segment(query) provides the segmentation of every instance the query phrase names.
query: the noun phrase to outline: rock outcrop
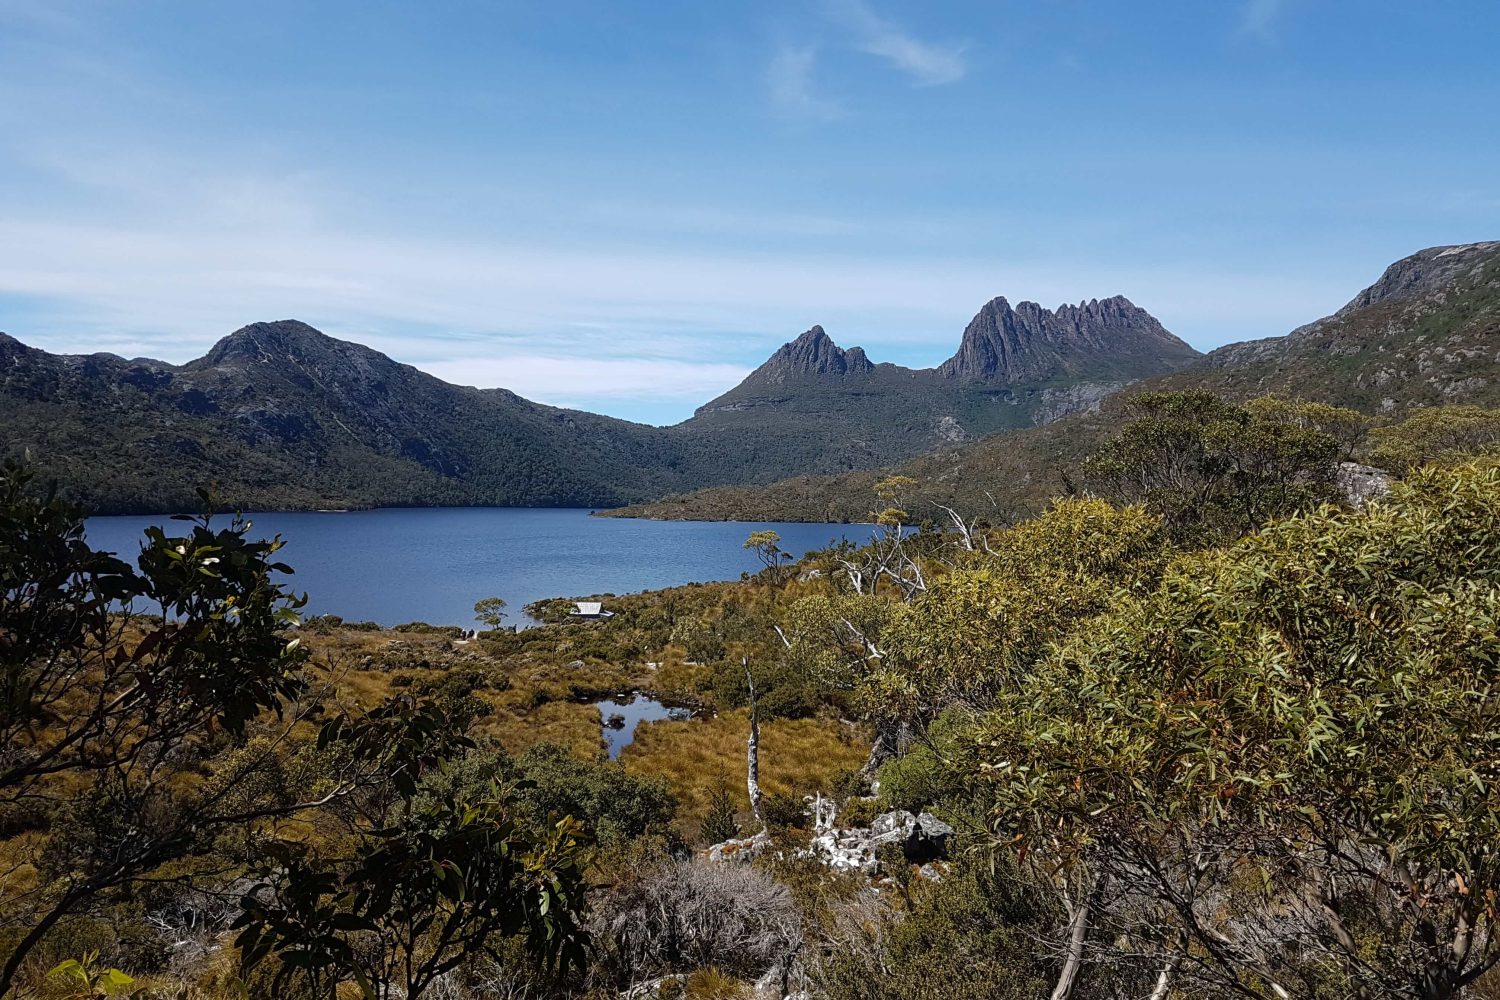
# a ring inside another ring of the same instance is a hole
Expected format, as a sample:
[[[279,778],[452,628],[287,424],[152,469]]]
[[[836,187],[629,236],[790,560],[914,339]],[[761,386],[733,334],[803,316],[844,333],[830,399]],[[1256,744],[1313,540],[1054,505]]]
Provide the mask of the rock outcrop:
[[[836,869],[875,872],[879,866],[878,852],[885,846],[897,846],[908,863],[921,866],[946,858],[954,828],[929,813],[914,814],[903,809],[877,815],[868,827],[829,828],[819,831],[807,848],[807,854]]]
[[[1133,378],[1172,370],[1192,362],[1199,353],[1166,330],[1154,317],[1122,296],[1047,309],[1034,302],[1021,302],[1013,308],[1003,296],[986,303],[966,328],[958,352],[936,370],[944,378],[1016,385],[1113,373]]]

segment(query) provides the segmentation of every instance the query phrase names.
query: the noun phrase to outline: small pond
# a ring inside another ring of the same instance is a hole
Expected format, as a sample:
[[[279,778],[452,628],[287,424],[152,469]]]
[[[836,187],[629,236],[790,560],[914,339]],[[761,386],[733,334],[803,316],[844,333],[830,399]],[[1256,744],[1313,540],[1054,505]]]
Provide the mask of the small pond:
[[[608,746],[608,755],[611,760],[617,759],[621,751],[633,741],[638,723],[668,719],[681,720],[692,718],[692,709],[669,706],[638,692],[621,695],[593,704],[600,711],[603,722],[603,734]]]

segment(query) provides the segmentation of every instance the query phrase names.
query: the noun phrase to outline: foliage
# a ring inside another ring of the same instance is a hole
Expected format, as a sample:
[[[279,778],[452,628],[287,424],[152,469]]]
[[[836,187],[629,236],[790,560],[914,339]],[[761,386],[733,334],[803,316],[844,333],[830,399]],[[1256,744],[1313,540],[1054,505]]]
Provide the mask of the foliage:
[[[762,810],[767,827],[774,829],[805,828],[808,823],[807,807],[801,798],[788,793],[774,793],[763,797]]]
[[[603,843],[618,842],[643,836],[649,832],[664,833],[676,815],[676,803],[663,778],[631,775],[615,762],[581,760],[562,747],[545,743],[532,746],[516,760],[515,767],[519,782],[515,793],[516,803],[541,820],[551,823],[572,816]]]
[[[993,869],[981,862],[958,865],[939,883],[923,886],[910,913],[900,920],[897,915],[854,912],[840,923],[837,945],[819,967],[816,978],[831,1000],[903,1000],[910,997],[941,997],[950,1000],[1027,1000],[1048,994],[1053,965],[1037,947],[1037,939],[1045,933],[1051,917],[1045,897],[1026,884],[1013,867],[1002,865]]]
[[[371,997],[400,996],[415,998],[470,957],[490,952],[500,938],[521,935],[542,966],[580,964],[586,939],[574,916],[582,904],[583,878],[575,828],[569,820],[538,837],[516,824],[497,795],[478,801],[431,800],[423,809],[407,812],[401,825],[364,830],[348,857],[313,859],[285,843],[270,855],[266,881],[246,896],[238,944],[246,970],[273,955],[279,959],[278,988],[300,976],[317,985],[354,981]]]
[[[1192,391],[1179,393],[1146,393],[1132,398],[1129,405],[1135,417],[1116,438],[1090,457],[1081,475],[1089,490],[1118,504],[1142,504],[1162,518],[1169,533],[1179,543],[1198,545],[1232,539],[1275,519],[1337,498],[1335,474],[1340,442],[1307,421],[1284,422],[1282,408],[1263,406],[1253,410],[1228,404],[1209,392]]]
[[[122,995],[135,984],[134,978],[115,968],[98,969],[97,964],[98,955],[95,951],[83,955],[81,959],[68,959],[49,970],[48,979],[58,984],[64,991],[62,1000],[92,1000],[98,996],[108,997]]]
[[[1265,396],[1246,401],[1244,408],[1254,418],[1320,432],[1338,442],[1340,459],[1346,461],[1353,459],[1369,433],[1374,422],[1370,416],[1353,409],[1324,402],[1291,399],[1275,396]]]
[[[1490,900],[1500,887],[1492,846],[1500,830],[1492,746],[1500,721],[1494,690],[1500,650],[1500,469],[1422,472],[1358,514],[1324,509],[1281,522],[1228,550],[1185,559],[1146,597],[1129,599],[1001,694],[983,729],[996,832],[1003,839],[1090,877],[1138,887],[1141,898],[1122,931],[1170,956],[1184,939],[1197,956],[1190,975],[1225,990],[1268,989],[1311,996],[1338,983],[1360,982],[1365,996],[1455,997],[1497,959]]]
[[[905,753],[886,762],[879,770],[880,799],[888,809],[901,809],[917,813],[936,803],[958,799],[966,790],[966,767],[960,756],[967,751],[961,738],[966,732],[968,713],[955,708],[943,712],[926,727],[922,739]]]
[[[724,842],[737,836],[739,832],[739,825],[736,818],[736,808],[734,800],[730,792],[726,775],[721,771],[709,793],[707,809],[700,826],[699,840],[706,844],[715,844]]]
[[[936,710],[960,700],[981,703],[1008,684],[1048,646],[1083,621],[1106,610],[1116,589],[1147,584],[1160,572],[1167,551],[1160,520],[1138,506],[1117,509],[1098,499],[1059,500],[1042,516],[994,534],[970,565],[941,577],[911,603],[895,607],[881,639],[884,646],[883,681],[865,690],[864,701],[874,711],[909,714]]]
[[[491,596],[477,601],[474,606],[476,620],[492,629],[500,628],[506,615],[504,610],[508,604],[502,598]]]
[[[753,980],[776,966],[786,967],[801,942],[800,919],[788,889],[770,876],[748,864],[726,864],[697,860],[667,862],[620,883],[600,901],[590,923],[600,947],[600,963],[613,973],[611,986],[621,987],[651,976],[709,968]]]
[[[708,663],[722,659],[727,651],[720,631],[710,622],[696,616],[684,616],[671,631],[671,642],[684,650],[689,660],[700,663]]]
[[[241,520],[217,530],[207,517],[185,519],[190,530],[177,538],[150,527],[136,568],[86,545],[80,510],[33,488],[33,473],[23,465],[9,460],[0,466],[0,726],[6,751],[0,759],[0,805],[28,804],[52,809],[73,836],[53,841],[39,868],[51,879],[44,892],[30,897],[25,934],[0,970],[0,993],[10,986],[23,959],[59,920],[105,894],[201,848],[216,831],[296,808],[282,788],[254,795],[271,761],[263,745],[244,743],[249,726],[265,711],[280,715],[304,689],[297,669],[305,655],[286,630],[302,603],[271,581],[280,540],[250,541]],[[180,779],[192,772],[212,776],[185,786]]]
[[[1404,472],[1428,463],[1454,464],[1473,456],[1500,453],[1500,411],[1471,405],[1429,407],[1416,410],[1400,423],[1375,429],[1372,433],[1373,445],[1371,460],[1382,467]]]
[[[773,583],[780,582],[786,563],[792,561],[792,556],[780,548],[780,535],[772,530],[759,530],[751,533],[743,544],[743,548],[753,551],[765,568],[766,572]]]

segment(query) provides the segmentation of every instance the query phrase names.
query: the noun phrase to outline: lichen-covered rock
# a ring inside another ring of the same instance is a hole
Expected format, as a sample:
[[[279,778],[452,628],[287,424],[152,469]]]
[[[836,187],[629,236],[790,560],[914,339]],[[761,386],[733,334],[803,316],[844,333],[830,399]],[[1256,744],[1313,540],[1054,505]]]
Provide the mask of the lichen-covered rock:
[[[1337,472],[1337,483],[1348,503],[1357,508],[1362,507],[1371,501],[1385,496],[1389,491],[1393,476],[1382,470],[1374,467],[1353,462],[1342,462]]]
[[[748,838],[731,839],[711,846],[705,850],[704,855],[708,860],[716,862],[749,862],[765,850],[770,844],[769,834],[764,830]]]

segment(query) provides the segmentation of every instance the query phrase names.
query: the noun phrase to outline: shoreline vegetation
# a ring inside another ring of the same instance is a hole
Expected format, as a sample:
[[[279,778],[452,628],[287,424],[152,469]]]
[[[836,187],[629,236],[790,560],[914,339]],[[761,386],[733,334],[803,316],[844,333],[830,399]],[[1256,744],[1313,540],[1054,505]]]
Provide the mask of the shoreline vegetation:
[[[1066,471],[1079,490],[1007,523],[956,510],[946,523],[917,523],[919,482],[890,476],[870,491],[874,537],[791,558],[770,530],[744,540],[763,568],[743,579],[610,597],[607,620],[571,620],[574,596],[529,605],[540,626],[510,632],[503,600],[478,600],[482,629],[416,623],[391,629],[299,614],[300,602],[274,582],[280,540],[251,541],[239,519],[192,519],[149,532],[135,566],[88,549],[79,514],[16,462],[0,475],[0,655],[13,696],[0,707],[7,752],[0,765],[0,990],[190,1000],[373,997],[616,996],[906,998],[939,984],[948,999],[1251,996],[1497,998],[1500,790],[1487,734],[1500,730],[1500,597],[1500,414],[1475,407],[1434,408],[1382,427],[1352,410],[1267,397],[1240,406],[1205,392],[1138,395],[1114,435]],[[599,701],[622,690],[705,706],[696,718],[642,722],[616,762],[608,761]],[[1350,457],[1384,465],[1355,496],[1338,471]]]

